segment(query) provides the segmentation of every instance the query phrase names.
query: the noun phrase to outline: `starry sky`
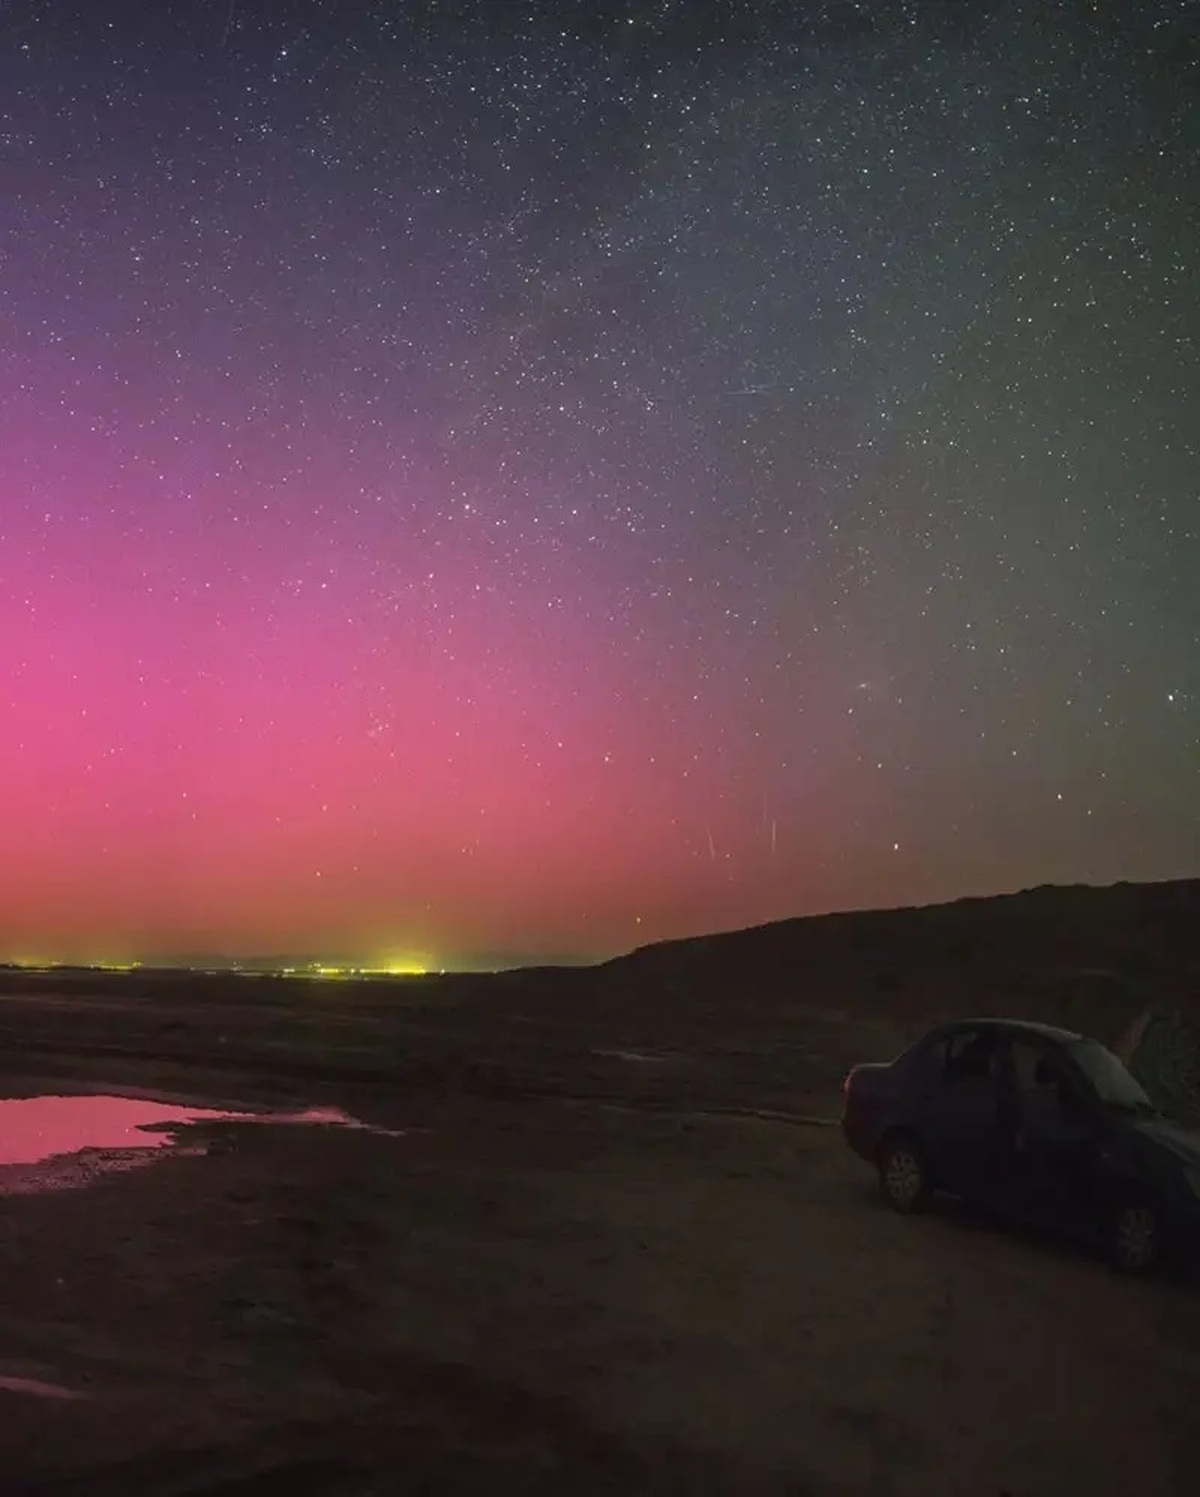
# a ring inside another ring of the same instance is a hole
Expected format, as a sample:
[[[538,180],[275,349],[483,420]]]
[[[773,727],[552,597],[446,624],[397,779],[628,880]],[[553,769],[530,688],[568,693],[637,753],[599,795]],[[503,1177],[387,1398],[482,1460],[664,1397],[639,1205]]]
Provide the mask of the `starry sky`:
[[[1200,871],[1199,73],[1196,6],[1175,3],[623,0],[3,0],[0,40],[0,956],[114,959],[188,951],[321,953],[448,965],[606,955],[649,940],[837,908],[914,903],[1047,882],[1169,878]]]

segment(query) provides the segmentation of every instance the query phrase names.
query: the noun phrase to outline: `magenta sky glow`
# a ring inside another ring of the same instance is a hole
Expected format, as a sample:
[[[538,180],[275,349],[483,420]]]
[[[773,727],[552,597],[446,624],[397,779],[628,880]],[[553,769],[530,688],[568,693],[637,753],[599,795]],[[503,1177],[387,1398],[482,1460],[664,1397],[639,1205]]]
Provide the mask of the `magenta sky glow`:
[[[1043,882],[1194,875],[1200,836],[1194,291],[1181,250],[1199,239],[1196,153],[1185,148],[1171,9],[1152,5],[1104,29],[1074,0],[1025,16],[989,7],[962,33],[945,6],[862,17],[782,3],[705,8],[702,22],[660,5],[459,6],[452,24],[427,7],[236,6],[122,0],[103,6],[30,2],[0,16],[0,960],[293,953],[366,962],[417,957],[433,965],[602,956],[647,940],[827,908],[918,902]]]

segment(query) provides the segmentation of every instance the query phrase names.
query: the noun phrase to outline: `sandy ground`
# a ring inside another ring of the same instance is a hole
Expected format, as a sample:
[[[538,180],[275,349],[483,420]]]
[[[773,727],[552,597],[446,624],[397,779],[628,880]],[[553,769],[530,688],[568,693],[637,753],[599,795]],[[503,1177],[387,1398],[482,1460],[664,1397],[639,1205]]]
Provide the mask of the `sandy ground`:
[[[1121,1282],[1080,1252],[1004,1231],[950,1205],[923,1219],[899,1219],[876,1202],[871,1173],[845,1150],[836,1127],[797,1121],[836,1113],[835,1077],[848,1055],[877,1055],[885,1037],[831,1012],[791,1024],[768,1056],[747,1031],[703,1053],[666,1055],[661,1035],[623,1027],[595,1034],[415,1013],[406,1017],[406,1071],[392,1083],[304,1085],[261,1069],[251,1078],[228,1052],[188,1066],[63,1052],[53,1086],[14,1064],[4,1094],[138,1081],[190,1103],[337,1103],[402,1137],[325,1128],[210,1126],[188,1131],[186,1149],[74,1190],[0,1199],[0,1492],[106,1494],[482,1492],[1008,1494],[1019,1497],[1193,1492],[1200,1474],[1200,1294],[1183,1286]],[[331,1020],[271,1021],[242,1014],[240,1033],[279,1036],[309,1034],[309,1057],[328,1050]],[[756,1097],[793,1101],[791,1120],[721,1114]],[[477,1064],[438,1068],[475,1031]],[[63,1009],[36,1033],[79,1028],[83,1020]],[[115,1030],[141,1054],[148,1046],[127,1014]],[[20,1378],[45,1383],[42,1397],[18,1390]]]

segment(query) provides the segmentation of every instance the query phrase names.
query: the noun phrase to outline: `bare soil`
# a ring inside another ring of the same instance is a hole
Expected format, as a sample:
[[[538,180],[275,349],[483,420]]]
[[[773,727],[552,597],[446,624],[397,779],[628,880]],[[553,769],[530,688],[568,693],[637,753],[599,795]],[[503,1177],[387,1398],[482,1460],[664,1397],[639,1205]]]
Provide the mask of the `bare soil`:
[[[631,1015],[526,1002],[375,1001],[337,986],[250,1001],[244,989],[103,998],[39,991],[0,998],[8,1093],[143,1087],[171,1100],[231,1105],[336,1103],[402,1137],[320,1128],[205,1125],[188,1136],[207,1145],[75,1190],[0,1199],[0,1488],[4,1493],[155,1494],[472,1492],[892,1494],[896,1497],[1193,1493],[1200,1475],[1200,1296],[1186,1286],[1119,1281],[1080,1251],[1005,1231],[952,1206],[906,1220],[878,1205],[870,1172],[846,1151],[836,1125],[839,1079],[849,1060],[893,1055],[918,1020],[828,1008]],[[12,1388],[19,1377],[61,1386],[78,1397],[36,1397]]]

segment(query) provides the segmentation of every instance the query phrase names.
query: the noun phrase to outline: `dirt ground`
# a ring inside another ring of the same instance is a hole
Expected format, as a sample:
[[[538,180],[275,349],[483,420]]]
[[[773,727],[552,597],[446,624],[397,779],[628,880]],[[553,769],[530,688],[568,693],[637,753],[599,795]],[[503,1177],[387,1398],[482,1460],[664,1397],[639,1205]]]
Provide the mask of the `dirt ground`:
[[[1003,1231],[950,1205],[921,1220],[898,1219],[876,1201],[871,1173],[846,1151],[836,1127],[837,1081],[849,1058],[888,1057],[903,1036],[833,1009],[720,1024],[592,1023],[536,1011],[405,1010],[365,1019],[350,1006],[290,1012],[247,1005],[85,1005],[43,995],[0,1002],[9,1077],[0,1094],[144,1087],[169,1100],[230,1105],[335,1103],[400,1137],[327,1128],[206,1125],[186,1133],[209,1152],[163,1151],[153,1164],[72,1190],[0,1198],[0,1491],[6,1494],[363,1494],[396,1492],[749,1493],[1057,1496],[1192,1493],[1200,1476],[1200,1295],[1185,1286],[1120,1282],[1081,1252]],[[12,1388],[20,1377],[62,1387],[76,1397],[36,1397]],[[367,1052],[393,1074],[364,1078]]]

